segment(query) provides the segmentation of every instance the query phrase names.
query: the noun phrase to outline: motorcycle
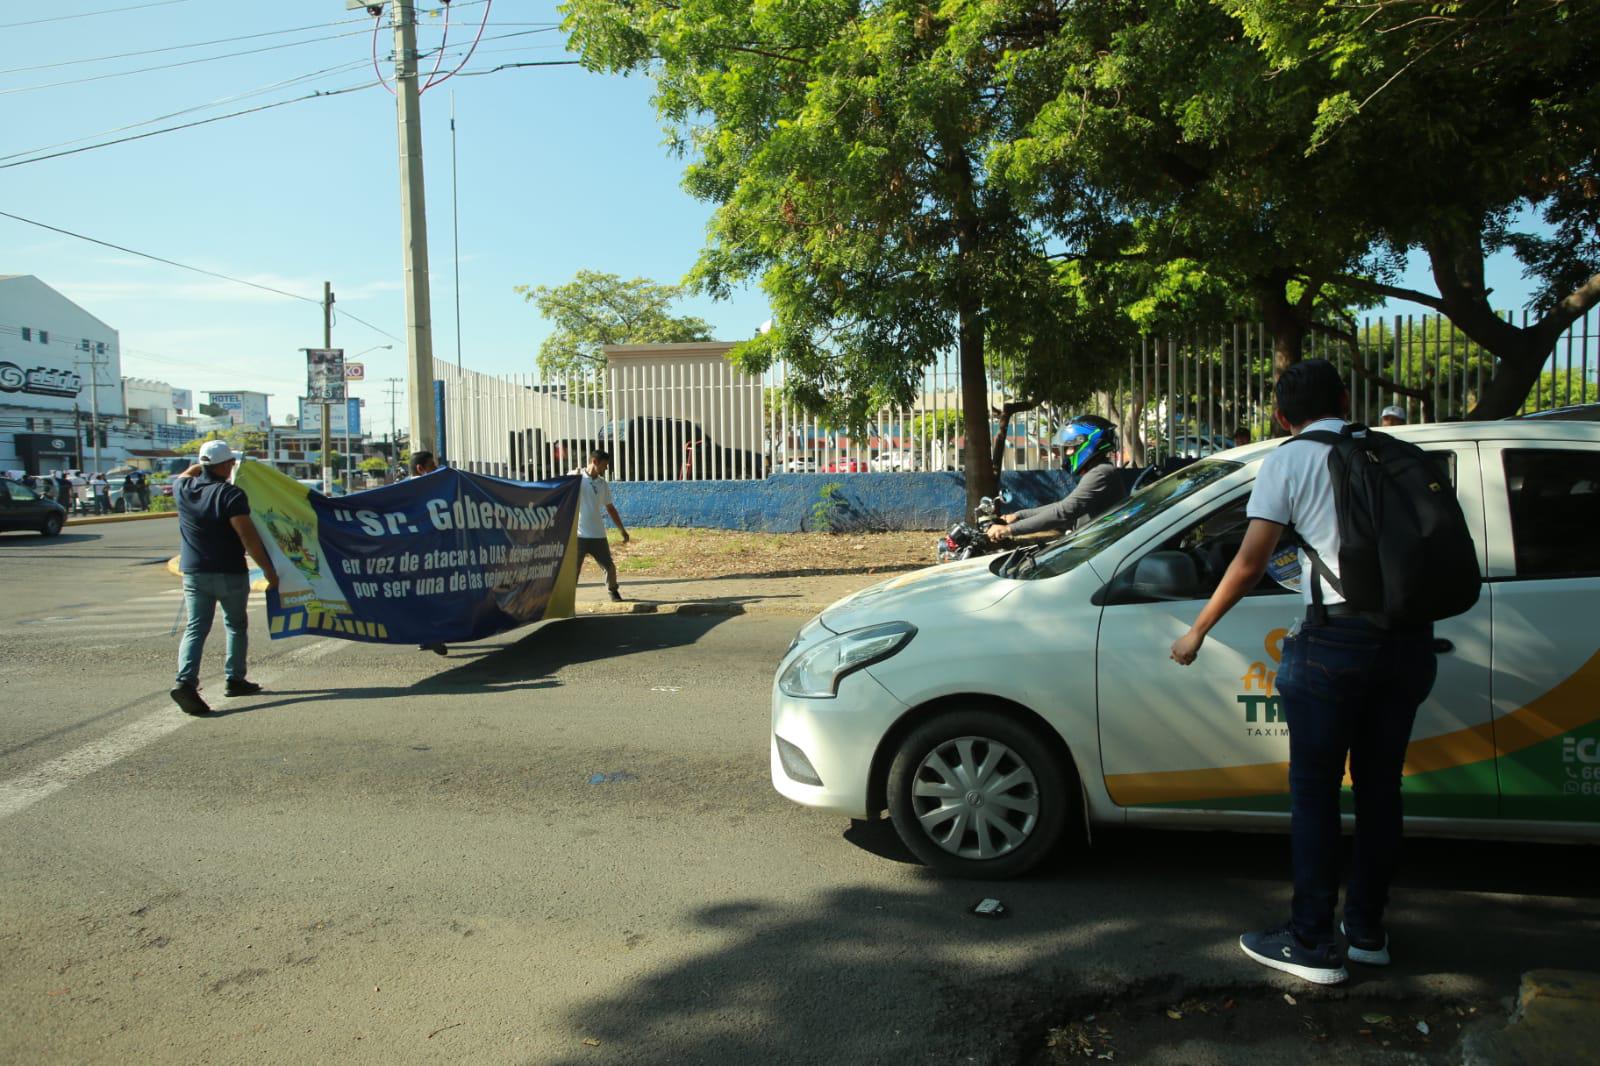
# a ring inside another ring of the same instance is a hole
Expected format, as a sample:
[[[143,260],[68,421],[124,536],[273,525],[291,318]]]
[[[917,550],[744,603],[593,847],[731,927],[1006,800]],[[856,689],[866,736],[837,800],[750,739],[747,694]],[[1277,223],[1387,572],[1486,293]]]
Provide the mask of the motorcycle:
[[[940,563],[959,561],[992,553],[1000,549],[1000,545],[989,539],[984,531],[996,520],[998,506],[1012,502],[1012,495],[1003,490],[998,497],[983,496],[974,510],[972,522],[959,521],[936,543],[936,560]]]

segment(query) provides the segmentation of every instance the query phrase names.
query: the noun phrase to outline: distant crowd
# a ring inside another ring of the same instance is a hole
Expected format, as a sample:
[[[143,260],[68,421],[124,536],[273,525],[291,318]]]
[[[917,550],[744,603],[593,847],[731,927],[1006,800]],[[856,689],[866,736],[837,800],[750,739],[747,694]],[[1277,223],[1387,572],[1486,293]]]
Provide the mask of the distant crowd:
[[[86,473],[80,470],[54,470],[46,474],[34,475],[21,471],[5,471],[4,476],[31,489],[41,497],[59,503],[69,514],[96,515],[124,512],[148,511],[151,505],[151,485],[148,473],[135,469],[127,469],[106,474],[102,472]]]

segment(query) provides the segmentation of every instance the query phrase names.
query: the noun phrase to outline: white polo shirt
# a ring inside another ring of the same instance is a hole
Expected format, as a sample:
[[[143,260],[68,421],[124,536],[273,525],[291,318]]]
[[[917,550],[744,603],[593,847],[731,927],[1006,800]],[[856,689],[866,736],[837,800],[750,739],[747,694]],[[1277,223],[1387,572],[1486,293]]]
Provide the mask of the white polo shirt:
[[[1262,461],[1247,508],[1247,517],[1294,527],[1301,539],[1312,547],[1328,570],[1338,577],[1340,540],[1331,477],[1327,466],[1331,446],[1310,440],[1281,444]],[[1303,549],[1300,554],[1302,597],[1307,606],[1312,603],[1311,580],[1316,571]],[[1308,424],[1301,431],[1341,431],[1345,424],[1341,418],[1328,418]],[[1343,603],[1345,599],[1318,576],[1322,584],[1323,604]]]
[[[585,539],[605,539],[607,535],[605,523],[605,509],[614,503],[607,481],[603,478],[591,478],[584,468],[572,472],[582,477],[578,523],[578,537]]]

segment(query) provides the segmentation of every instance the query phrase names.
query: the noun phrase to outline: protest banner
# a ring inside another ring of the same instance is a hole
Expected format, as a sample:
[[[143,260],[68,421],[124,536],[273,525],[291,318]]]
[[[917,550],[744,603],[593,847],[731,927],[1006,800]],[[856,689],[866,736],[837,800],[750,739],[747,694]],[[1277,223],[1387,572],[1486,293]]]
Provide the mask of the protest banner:
[[[566,477],[538,483],[517,482],[445,469],[391,485],[341,497],[327,497],[259,462],[243,462],[233,478],[249,499],[252,517],[279,574],[279,586],[267,595],[269,634],[274,639],[310,634],[367,642],[421,645],[475,640],[543,619],[573,615],[577,572],[575,544],[580,478]]]

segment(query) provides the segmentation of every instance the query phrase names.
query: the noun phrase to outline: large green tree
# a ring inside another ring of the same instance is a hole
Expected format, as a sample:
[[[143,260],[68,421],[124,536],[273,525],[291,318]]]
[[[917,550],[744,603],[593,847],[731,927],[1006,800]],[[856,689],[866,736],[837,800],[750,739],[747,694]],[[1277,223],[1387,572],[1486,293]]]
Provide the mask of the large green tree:
[[[1472,414],[1481,418],[1504,417],[1522,406],[1562,332],[1600,301],[1600,4],[1592,0],[1497,0],[1493,2],[1383,0],[1335,5],[1318,0],[1219,0],[1235,14],[1272,65],[1270,77],[1304,81],[1317,110],[1302,139],[1301,152],[1308,173],[1345,172],[1363,176],[1369,194],[1362,213],[1377,235],[1376,253],[1344,282],[1375,296],[1407,299],[1439,311],[1495,358],[1494,372]],[[1526,326],[1497,315],[1485,274],[1486,256],[1508,248],[1538,285]],[[1427,255],[1436,292],[1397,286],[1403,256],[1413,251]]]
[[[736,348],[735,357],[753,371],[784,358],[798,402],[838,424],[859,425],[884,401],[908,404],[921,392],[924,369],[943,351],[957,351],[962,377],[968,499],[993,492],[997,481],[990,440],[989,364],[1011,365],[1037,398],[1085,393],[1094,386],[1097,353],[1074,344],[1093,330],[1061,328],[1093,303],[1074,295],[1049,255],[1048,234],[1024,215],[1006,188],[992,181],[987,162],[992,147],[1008,138],[1007,114],[995,89],[995,66],[1004,59],[1004,43],[963,33],[961,4],[937,5],[916,0],[750,3],[745,0],[572,0],[564,7],[574,46],[595,69],[647,73],[656,81],[656,106],[687,163],[685,187],[718,207],[690,283],[717,296],[757,279],[773,306],[775,328]]]
[[[572,281],[558,286],[515,286],[515,290],[535,306],[554,328],[541,344],[536,362],[545,377],[592,377],[605,367],[604,346],[617,344],[680,343],[712,340],[710,324],[698,317],[673,315],[669,309],[684,294],[681,286],[656,283],[643,277],[626,280],[615,274],[580,270]]]

